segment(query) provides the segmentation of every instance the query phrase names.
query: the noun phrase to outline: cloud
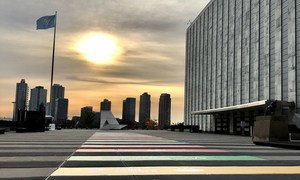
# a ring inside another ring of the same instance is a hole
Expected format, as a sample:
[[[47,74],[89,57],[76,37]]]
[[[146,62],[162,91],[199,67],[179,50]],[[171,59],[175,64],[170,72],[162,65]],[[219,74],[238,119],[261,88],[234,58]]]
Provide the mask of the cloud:
[[[75,76],[68,76],[67,78],[68,80],[72,80],[86,82],[97,83],[105,85],[145,85],[160,86],[164,86],[168,84],[169,85],[173,82],[171,81],[137,81],[119,81],[121,80],[110,81],[102,79],[96,78],[83,78]],[[177,84],[177,81],[176,82]]]
[[[183,94],[185,47],[185,32],[188,20],[193,20],[210,0],[191,0],[187,1],[177,0],[77,0],[25,0],[0,0],[0,7],[0,84],[4,85],[9,81],[7,88],[1,91],[1,96],[9,97],[13,101],[15,85],[21,78],[26,78],[30,86],[43,85],[48,85],[50,73],[53,30],[35,30],[35,22],[40,16],[52,14],[58,10],[57,44],[56,53],[55,76],[55,83],[64,83],[72,92],[71,97],[75,98],[86,89],[90,87],[98,87],[93,94],[108,93],[110,87],[120,86],[124,89],[129,86],[132,91],[131,95],[145,91],[153,91],[155,97],[159,97],[159,93],[167,90],[175,94],[173,98],[176,109],[172,111],[178,120],[182,120],[183,102]],[[90,32],[100,32],[109,34],[117,38],[124,52],[116,59],[114,64],[106,65],[95,65],[83,60],[72,47],[82,35]],[[79,111],[79,105],[94,103],[93,96],[86,100],[83,96],[79,104],[70,99],[70,115],[75,114]],[[10,107],[11,103],[0,99],[1,106]],[[5,115],[11,115],[10,111],[5,108]],[[98,86],[105,86],[105,92]],[[118,93],[115,98],[110,94],[113,99],[118,99]],[[114,88],[111,92],[118,92]]]

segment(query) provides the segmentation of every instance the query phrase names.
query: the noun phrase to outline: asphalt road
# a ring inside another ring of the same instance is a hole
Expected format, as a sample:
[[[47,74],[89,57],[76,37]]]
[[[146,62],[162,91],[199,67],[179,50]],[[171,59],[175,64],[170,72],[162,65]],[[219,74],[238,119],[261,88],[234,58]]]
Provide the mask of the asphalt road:
[[[100,179],[204,179],[269,179],[273,180],[280,179],[300,179],[300,151],[278,148],[253,145],[249,137],[208,134],[199,134],[184,132],[158,131],[104,131],[82,130],[62,130],[42,133],[29,133],[23,134],[9,133],[0,136],[0,177],[6,179]]]

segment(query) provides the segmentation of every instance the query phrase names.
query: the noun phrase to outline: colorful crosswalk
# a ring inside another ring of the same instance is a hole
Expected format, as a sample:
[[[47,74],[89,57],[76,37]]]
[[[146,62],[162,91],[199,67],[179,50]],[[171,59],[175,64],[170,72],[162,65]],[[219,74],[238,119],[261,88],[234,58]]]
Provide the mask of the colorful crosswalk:
[[[183,178],[184,176],[223,175],[265,175],[300,174],[300,166],[296,165],[292,166],[276,166],[272,164],[273,162],[269,160],[268,156],[260,156],[252,155],[246,152],[253,151],[259,154],[269,150],[268,148],[256,147],[252,147],[249,149],[238,146],[233,146],[229,149],[222,146],[214,146],[192,143],[148,135],[127,132],[97,132],[91,137],[70,157],[62,164],[62,166],[52,173],[49,179],[80,178],[117,178],[121,179],[126,178],[138,179],[138,177],[153,179],[159,177],[162,179],[171,179],[177,176]],[[271,151],[276,153],[276,151],[281,152],[281,149],[272,149]]]
[[[263,179],[280,180],[289,180],[300,179],[300,151],[280,148],[257,146],[252,143],[250,137],[230,136],[213,134],[163,131],[145,131],[141,130],[115,131],[77,130],[70,130],[50,131],[43,133],[29,133],[21,134],[10,132],[0,137],[0,179],[35,179],[64,180],[68,179],[77,180],[85,179],[92,180],[96,179],[121,180],[125,179],[136,180],[168,179],[177,180],[185,179],[190,180],[207,179],[211,180],[222,179],[228,179],[259,180]]]

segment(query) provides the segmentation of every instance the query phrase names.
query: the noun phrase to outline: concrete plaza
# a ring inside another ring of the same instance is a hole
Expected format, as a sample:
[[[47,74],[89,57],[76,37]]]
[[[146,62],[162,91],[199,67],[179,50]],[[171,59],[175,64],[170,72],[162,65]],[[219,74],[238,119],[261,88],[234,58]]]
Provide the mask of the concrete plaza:
[[[0,136],[0,179],[185,179],[248,179],[300,179],[300,151],[253,145],[250,137],[182,132],[160,131],[107,131],[85,130],[61,130],[42,133],[32,133],[18,134],[10,132]]]

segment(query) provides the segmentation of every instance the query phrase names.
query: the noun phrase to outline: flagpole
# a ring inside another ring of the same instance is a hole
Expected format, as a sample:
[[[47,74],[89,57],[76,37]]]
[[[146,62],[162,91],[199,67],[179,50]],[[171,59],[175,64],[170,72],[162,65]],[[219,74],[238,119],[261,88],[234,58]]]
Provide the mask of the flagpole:
[[[55,59],[55,53],[56,37],[56,33],[57,17],[57,11],[55,11],[55,21],[54,32],[53,45],[52,58],[52,62],[51,77],[50,92],[50,101],[51,103],[52,94],[53,78],[54,67]],[[52,114],[51,106],[52,106],[50,102],[50,112],[51,116]],[[53,101],[52,103],[54,103]]]

